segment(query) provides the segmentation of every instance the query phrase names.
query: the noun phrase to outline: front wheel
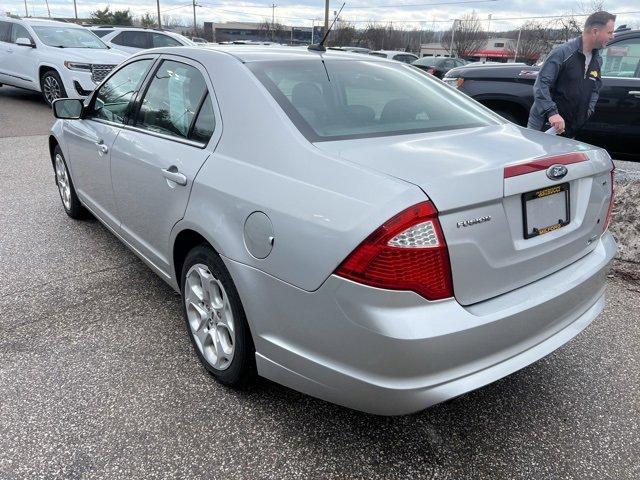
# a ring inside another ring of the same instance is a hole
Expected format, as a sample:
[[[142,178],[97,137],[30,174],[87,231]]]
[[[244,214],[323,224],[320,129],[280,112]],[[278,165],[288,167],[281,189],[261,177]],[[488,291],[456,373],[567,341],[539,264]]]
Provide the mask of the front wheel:
[[[43,97],[46,103],[50,106],[52,106],[54,100],[67,97],[66,91],[63,83],[58,73],[54,70],[48,70],[42,75],[41,82],[41,88]]]
[[[197,356],[207,371],[223,384],[234,387],[244,386],[252,380],[255,370],[255,350],[244,311],[238,293],[229,273],[221,259],[209,245],[200,245],[189,252],[185,260],[181,277],[183,308],[187,329]]]

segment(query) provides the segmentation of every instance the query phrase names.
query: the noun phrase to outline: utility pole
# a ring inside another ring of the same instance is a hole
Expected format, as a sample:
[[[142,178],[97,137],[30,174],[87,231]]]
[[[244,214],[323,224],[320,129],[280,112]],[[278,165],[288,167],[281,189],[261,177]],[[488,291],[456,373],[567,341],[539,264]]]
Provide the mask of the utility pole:
[[[46,5],[48,13],[48,17],[51,18],[51,14],[49,6],[48,0],[45,0]]]
[[[487,32],[489,36],[490,34],[490,28],[492,16],[492,14],[488,14],[488,23]]]
[[[76,0],[74,0],[74,6],[75,18],[77,21],[78,17],[77,10]],[[25,1],[25,6],[26,4],[26,0]]]
[[[160,0],[157,0],[157,10],[158,14],[157,18],[158,28],[160,30],[162,30],[161,19],[160,4]]]
[[[324,26],[324,30],[323,35],[326,35],[327,32],[329,27],[329,0],[325,0],[325,11]]]
[[[451,57],[453,57],[453,50],[455,34],[456,25],[458,21],[458,19],[454,19],[452,30],[452,36],[449,55]]]
[[[521,36],[522,27],[521,25],[519,32],[516,47],[514,57],[514,62],[517,62],[517,55],[518,53],[520,40]],[[526,59],[525,60],[526,62]]]
[[[193,30],[193,37],[198,36],[197,31],[196,9],[196,2],[197,1],[193,0],[193,21],[194,25]]]
[[[271,33],[271,41],[273,42],[275,38],[275,10],[276,4],[272,3],[272,7],[271,5],[272,11],[272,22],[270,27]]]
[[[28,11],[27,2],[28,1],[24,0],[25,8],[25,16],[27,17],[29,16]],[[74,1],[75,3],[75,0]],[[77,19],[77,16],[76,17]]]
[[[315,25],[315,21],[313,18],[312,22],[311,39],[311,44],[314,44],[314,35]],[[25,1],[25,6],[26,4],[26,0]]]

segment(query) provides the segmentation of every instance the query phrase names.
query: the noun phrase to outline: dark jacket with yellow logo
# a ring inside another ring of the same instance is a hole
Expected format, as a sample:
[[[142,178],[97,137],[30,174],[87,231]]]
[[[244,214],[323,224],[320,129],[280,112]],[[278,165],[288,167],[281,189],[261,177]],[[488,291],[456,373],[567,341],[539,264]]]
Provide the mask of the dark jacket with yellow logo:
[[[592,52],[592,57],[585,75],[585,64],[586,58],[582,51],[582,38],[578,37],[563,44],[553,49],[545,60],[534,85],[534,103],[530,111],[529,126],[540,130],[544,129],[549,116],[559,113],[565,120],[565,136],[572,137],[578,132],[594,111],[598,98],[602,82],[600,72],[602,65],[602,58],[596,48]]]

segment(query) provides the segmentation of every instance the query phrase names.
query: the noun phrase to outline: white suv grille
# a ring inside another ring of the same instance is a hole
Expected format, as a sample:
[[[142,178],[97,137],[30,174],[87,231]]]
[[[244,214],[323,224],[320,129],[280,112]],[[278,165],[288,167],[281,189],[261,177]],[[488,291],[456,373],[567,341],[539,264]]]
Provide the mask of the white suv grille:
[[[116,67],[116,65],[104,64],[92,64],[91,73],[92,71],[92,80],[96,83],[100,82],[109,74],[111,70]]]

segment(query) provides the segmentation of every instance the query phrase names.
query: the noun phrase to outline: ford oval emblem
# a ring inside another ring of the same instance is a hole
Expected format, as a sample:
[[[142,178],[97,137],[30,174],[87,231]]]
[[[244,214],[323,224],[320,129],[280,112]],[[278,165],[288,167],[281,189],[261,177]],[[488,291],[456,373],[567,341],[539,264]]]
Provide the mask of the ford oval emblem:
[[[568,172],[567,167],[561,164],[556,164],[548,168],[546,172],[547,177],[552,180],[559,180],[566,176]]]

